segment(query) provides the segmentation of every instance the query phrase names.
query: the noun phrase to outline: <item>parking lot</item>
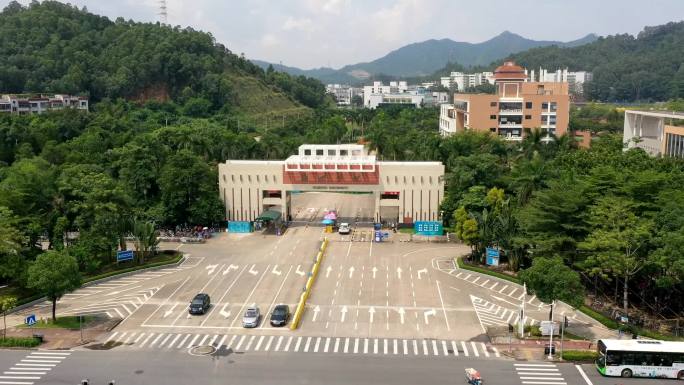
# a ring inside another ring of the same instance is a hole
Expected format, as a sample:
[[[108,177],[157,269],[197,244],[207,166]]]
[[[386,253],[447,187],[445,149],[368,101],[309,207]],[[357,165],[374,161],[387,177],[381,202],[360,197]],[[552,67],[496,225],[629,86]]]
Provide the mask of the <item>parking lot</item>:
[[[365,195],[340,194],[294,194],[293,199],[293,225],[281,236],[260,234],[220,234],[203,244],[165,244],[161,248],[179,248],[187,257],[181,265],[131,275],[80,289],[63,297],[58,306],[58,314],[67,315],[99,314],[122,320],[108,339],[130,345],[160,343],[168,338],[169,345],[192,343],[193,338],[174,340],[177,336],[197,334],[197,338],[218,343],[222,336],[242,335],[328,338],[356,341],[381,341],[389,348],[393,341],[431,339],[444,341],[444,345],[486,341],[485,327],[513,324],[519,321],[518,307],[524,300],[527,307],[524,323],[533,325],[548,316],[548,308],[533,296],[525,295],[519,286],[456,268],[452,257],[468,253],[468,247],[453,243],[408,242],[408,235],[389,232],[389,240],[379,243],[371,242],[372,230],[365,221],[372,217],[372,201]],[[299,328],[293,332],[287,327],[272,327],[267,320],[275,305],[285,303],[294,311],[321,243],[326,236],[330,241]],[[326,234],[320,223],[326,211],[336,208],[342,220],[348,220],[354,229],[350,235]],[[211,306],[204,315],[189,315],[188,308],[189,301],[199,292],[211,295]],[[260,308],[262,317],[257,328],[242,328],[242,316],[246,307]],[[26,310],[46,317],[50,311],[47,303]],[[567,309],[558,309],[573,318],[577,315]]]

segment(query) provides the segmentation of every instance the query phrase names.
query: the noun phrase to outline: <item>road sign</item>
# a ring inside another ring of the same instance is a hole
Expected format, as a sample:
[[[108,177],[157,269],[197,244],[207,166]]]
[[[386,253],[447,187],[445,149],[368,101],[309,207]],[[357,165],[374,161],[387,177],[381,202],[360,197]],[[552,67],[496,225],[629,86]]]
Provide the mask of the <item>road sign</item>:
[[[29,326],[32,326],[37,323],[35,314],[31,314],[25,318],[25,324]]]
[[[134,254],[132,250],[124,250],[122,251],[117,251],[117,262],[132,260],[134,259]]]
[[[499,264],[499,250],[494,248],[486,248],[486,264],[490,266],[498,266]]]
[[[443,235],[443,226],[441,222],[431,221],[417,221],[414,225],[415,230],[417,235],[428,235],[426,236]]]

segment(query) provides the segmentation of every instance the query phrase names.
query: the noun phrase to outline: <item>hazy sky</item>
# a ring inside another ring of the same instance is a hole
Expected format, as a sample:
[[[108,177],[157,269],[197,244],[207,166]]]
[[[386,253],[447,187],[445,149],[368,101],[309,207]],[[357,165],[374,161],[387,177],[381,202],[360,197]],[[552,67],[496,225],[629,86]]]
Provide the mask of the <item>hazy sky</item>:
[[[621,33],[636,34],[645,26],[684,19],[684,0],[425,0],[168,0],[169,24],[187,26],[212,33],[217,40],[236,53],[244,53],[248,58],[259,59],[304,68],[327,66],[338,68],[346,64],[372,60],[404,45],[429,39],[449,38],[458,41],[481,42],[507,30],[535,40],[573,40],[592,32],[602,35]],[[155,21],[159,19],[159,0],[70,0],[72,4],[87,7],[89,11],[113,18],[120,16],[138,21]],[[10,0],[0,0],[3,8]]]

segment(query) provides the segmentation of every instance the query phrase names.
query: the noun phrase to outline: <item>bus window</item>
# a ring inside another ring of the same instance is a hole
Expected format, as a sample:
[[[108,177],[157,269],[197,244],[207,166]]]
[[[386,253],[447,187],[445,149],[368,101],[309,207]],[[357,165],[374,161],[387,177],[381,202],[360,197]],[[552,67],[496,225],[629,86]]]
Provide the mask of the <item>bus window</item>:
[[[621,361],[621,356],[620,352],[613,351],[609,351],[606,356],[606,365],[610,366],[613,365],[620,365]]]

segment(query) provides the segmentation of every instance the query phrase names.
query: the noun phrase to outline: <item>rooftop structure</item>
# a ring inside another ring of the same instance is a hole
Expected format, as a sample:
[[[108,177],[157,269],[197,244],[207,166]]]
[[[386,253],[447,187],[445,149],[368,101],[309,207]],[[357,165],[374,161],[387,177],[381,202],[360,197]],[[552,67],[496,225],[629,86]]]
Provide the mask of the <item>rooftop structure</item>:
[[[635,148],[640,148],[654,156],[662,155],[663,156],[684,157],[684,127],[675,126],[673,121],[680,120],[684,120],[684,113],[680,112],[652,111],[646,111],[626,110],[625,113],[623,139],[626,145],[626,149]]]
[[[59,94],[55,95],[23,95],[5,94],[0,97],[0,113],[19,114],[17,115],[39,114],[54,110],[58,110],[66,108],[71,108],[88,111],[88,97],[83,97]]]

